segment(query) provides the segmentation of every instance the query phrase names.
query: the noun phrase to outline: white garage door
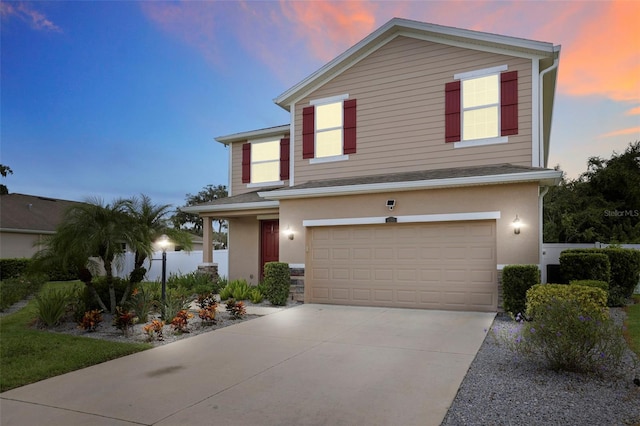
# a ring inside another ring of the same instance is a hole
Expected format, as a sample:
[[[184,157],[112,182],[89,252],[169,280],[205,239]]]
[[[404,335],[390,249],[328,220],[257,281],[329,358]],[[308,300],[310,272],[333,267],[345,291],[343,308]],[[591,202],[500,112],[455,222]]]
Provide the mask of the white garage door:
[[[496,311],[497,305],[496,250],[495,221],[460,222],[319,227],[310,228],[310,249],[305,282],[307,303],[319,303],[440,309],[453,310]]]

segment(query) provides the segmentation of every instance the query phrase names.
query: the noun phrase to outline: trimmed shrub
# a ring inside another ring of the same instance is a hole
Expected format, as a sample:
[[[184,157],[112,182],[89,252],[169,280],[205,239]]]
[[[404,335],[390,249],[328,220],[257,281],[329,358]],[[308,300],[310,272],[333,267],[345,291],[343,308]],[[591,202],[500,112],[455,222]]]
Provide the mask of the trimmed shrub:
[[[504,267],[502,274],[503,296],[503,303],[505,311],[510,313],[514,316],[520,313],[524,313],[526,309],[526,293],[529,288],[536,284],[540,283],[540,274],[537,265],[509,265]]]
[[[556,300],[575,302],[584,314],[597,320],[603,320],[608,318],[607,299],[607,294],[605,290],[598,288],[576,285],[573,286],[561,284],[536,284],[529,289],[526,294],[527,302],[526,314],[528,318],[535,319],[544,314],[547,308]]]
[[[572,286],[584,286],[588,287],[599,288],[607,292],[608,292],[609,288],[609,283],[605,282],[606,281],[590,280],[574,280],[570,282],[571,287]]]
[[[195,271],[187,274],[178,274],[170,273],[167,282],[167,288],[178,290],[181,294],[185,295],[200,294],[198,293],[212,292],[217,293],[219,289],[216,282],[213,281],[209,275],[203,274]]]
[[[640,250],[628,249],[611,247],[602,249],[595,248],[591,249],[578,249],[564,250],[561,256],[566,253],[583,254],[599,254],[606,255],[609,261],[610,267],[610,277],[606,280],[609,284],[609,295],[608,306],[619,306],[624,305],[626,299],[631,297],[640,277]],[[579,271],[569,279],[594,279],[603,280],[605,279],[588,276],[580,276]]]
[[[569,298],[553,297],[545,303],[544,307],[538,310],[533,321],[520,323],[514,335],[503,338],[509,348],[522,355],[535,359],[543,359],[551,369],[579,372],[595,372],[601,374],[617,371],[622,361],[626,346],[622,333],[621,327],[617,326],[611,318],[600,318],[601,309]],[[603,289],[561,285],[564,290],[586,290],[603,293],[599,296],[604,300]]]
[[[574,280],[596,280],[610,282],[611,270],[609,259],[605,254],[593,252],[579,252],[568,250],[564,250],[560,256],[560,265],[563,276],[566,282]]]
[[[627,298],[631,297],[638,282],[640,274],[640,250],[617,248],[606,248],[601,251],[608,256],[611,267],[611,276],[610,287],[617,292],[619,292],[622,297]]]
[[[35,293],[40,290],[46,279],[42,273],[38,275],[20,276],[19,277],[3,279],[0,283],[0,311],[2,311],[15,303],[24,299],[28,296]]]
[[[4,280],[10,278],[15,278],[21,275],[25,274],[30,265],[31,260],[26,258],[10,258],[8,259],[0,259],[0,280]]]
[[[267,262],[264,267],[264,282],[267,288],[266,298],[274,305],[281,306],[286,304],[289,296],[290,282],[290,271],[288,263],[278,262]]]

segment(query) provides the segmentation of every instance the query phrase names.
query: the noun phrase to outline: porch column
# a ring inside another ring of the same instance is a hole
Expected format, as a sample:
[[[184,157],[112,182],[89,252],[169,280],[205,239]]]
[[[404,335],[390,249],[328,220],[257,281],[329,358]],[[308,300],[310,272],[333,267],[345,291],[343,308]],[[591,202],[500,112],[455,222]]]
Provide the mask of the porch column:
[[[213,264],[213,238],[212,217],[203,217],[203,264]]]

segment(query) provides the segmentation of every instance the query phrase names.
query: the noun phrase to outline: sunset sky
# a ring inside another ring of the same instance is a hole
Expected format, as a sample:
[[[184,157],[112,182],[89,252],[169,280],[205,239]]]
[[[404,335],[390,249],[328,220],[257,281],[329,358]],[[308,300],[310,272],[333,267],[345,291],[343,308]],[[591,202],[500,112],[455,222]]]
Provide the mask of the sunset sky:
[[[397,17],[536,40],[562,45],[549,166],[559,165],[571,179],[585,171],[588,156],[610,157],[612,151],[622,152],[629,143],[640,139],[640,1],[280,1],[181,2],[80,1],[1,2],[1,96],[0,163],[12,167],[14,174],[1,180],[12,192],[76,200],[96,195],[107,201],[144,193],[156,203],[184,204],[185,193],[195,193],[208,184],[227,184],[227,150],[213,139],[217,136],[289,123],[288,113],[273,103],[273,99],[391,19]]]

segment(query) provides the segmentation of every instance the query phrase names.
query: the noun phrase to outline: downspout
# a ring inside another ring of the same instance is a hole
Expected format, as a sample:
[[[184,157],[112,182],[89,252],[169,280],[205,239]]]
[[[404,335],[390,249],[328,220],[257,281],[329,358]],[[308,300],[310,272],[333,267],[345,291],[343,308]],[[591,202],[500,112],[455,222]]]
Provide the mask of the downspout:
[[[547,283],[547,270],[543,262],[543,245],[544,241],[543,218],[543,201],[544,197],[547,193],[549,191],[549,187],[543,187],[539,194],[539,263],[539,267],[541,274],[541,283]]]
[[[546,168],[545,158],[544,143],[544,115],[543,117],[544,109],[544,99],[543,95],[544,91],[544,81],[543,79],[545,74],[552,70],[557,69],[559,63],[559,59],[560,58],[556,57],[552,65],[541,72],[539,76],[539,85],[540,89],[539,96],[539,156],[540,154],[539,163],[541,166]]]

